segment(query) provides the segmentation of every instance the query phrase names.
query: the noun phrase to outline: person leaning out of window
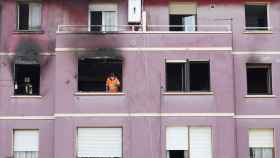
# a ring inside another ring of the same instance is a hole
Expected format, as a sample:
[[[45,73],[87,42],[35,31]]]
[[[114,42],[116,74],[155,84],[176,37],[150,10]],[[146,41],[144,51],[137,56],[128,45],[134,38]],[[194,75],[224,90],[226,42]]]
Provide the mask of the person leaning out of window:
[[[110,74],[107,79],[106,82],[106,91],[112,93],[114,93],[119,92],[120,88],[120,82],[116,75],[114,73],[110,73]]]

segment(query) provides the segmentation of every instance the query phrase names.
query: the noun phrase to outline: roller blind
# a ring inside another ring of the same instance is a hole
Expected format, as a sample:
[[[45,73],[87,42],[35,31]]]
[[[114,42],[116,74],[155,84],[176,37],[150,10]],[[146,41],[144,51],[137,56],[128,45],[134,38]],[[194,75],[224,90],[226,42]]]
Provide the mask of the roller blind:
[[[116,13],[118,9],[117,4],[111,3],[93,3],[95,4],[90,4],[89,9],[91,11],[116,11]]]
[[[250,129],[249,132],[249,147],[262,148],[267,147],[271,147],[275,146],[273,144],[273,129]]]
[[[41,25],[41,19],[42,5],[39,3],[30,3],[29,8],[29,25],[31,29],[39,29]]]
[[[39,131],[37,130],[15,130],[14,133],[14,151],[39,151]]]
[[[193,158],[212,158],[212,147],[211,132],[211,128],[209,127],[191,127],[189,133],[190,131],[190,157]]]
[[[173,15],[195,15],[197,12],[197,7],[196,3],[188,2],[171,2],[169,5],[169,13]]]
[[[166,150],[188,150],[188,127],[167,127],[166,132]]]
[[[78,157],[122,157],[122,129],[120,128],[79,128],[78,131]]]

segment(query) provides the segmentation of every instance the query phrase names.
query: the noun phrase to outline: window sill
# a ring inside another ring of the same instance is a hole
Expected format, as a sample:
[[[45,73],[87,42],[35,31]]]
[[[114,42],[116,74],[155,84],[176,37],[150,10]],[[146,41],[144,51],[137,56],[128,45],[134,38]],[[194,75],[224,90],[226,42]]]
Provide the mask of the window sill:
[[[106,92],[77,92],[73,94],[76,96],[121,96],[126,94],[123,92],[112,93]]]
[[[247,34],[272,34],[272,31],[270,30],[246,30],[242,33]]]
[[[34,98],[34,99],[38,98],[39,99],[43,97],[39,95],[14,95],[10,97],[13,98],[32,98],[30,99]]]
[[[162,94],[167,95],[212,95],[215,93],[211,92],[165,92]]]
[[[16,34],[44,34],[44,31],[42,30],[17,30],[12,33]]]
[[[245,98],[274,98],[277,96],[273,95],[246,95]]]

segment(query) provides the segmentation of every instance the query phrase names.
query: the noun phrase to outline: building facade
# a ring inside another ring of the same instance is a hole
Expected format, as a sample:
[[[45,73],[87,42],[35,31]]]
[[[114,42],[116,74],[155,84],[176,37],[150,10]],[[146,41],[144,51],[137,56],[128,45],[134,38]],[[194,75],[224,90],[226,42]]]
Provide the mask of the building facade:
[[[163,0],[20,0],[1,0],[0,63],[0,158],[84,158],[88,157],[159,158],[280,158],[280,81],[280,44],[280,0],[253,1],[233,0],[228,1],[216,0],[179,1]],[[114,75],[118,82],[109,82],[107,77]]]

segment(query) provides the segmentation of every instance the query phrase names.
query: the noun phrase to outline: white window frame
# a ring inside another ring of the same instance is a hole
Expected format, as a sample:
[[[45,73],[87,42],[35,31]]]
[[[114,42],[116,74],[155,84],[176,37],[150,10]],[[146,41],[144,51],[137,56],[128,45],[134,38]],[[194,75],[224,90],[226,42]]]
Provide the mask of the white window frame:
[[[116,13],[115,26],[118,26],[118,4],[116,3],[92,3],[89,5],[88,16],[88,30],[90,33],[91,29],[91,12],[96,11],[106,12],[106,11],[110,12],[108,11],[114,12]],[[102,32],[105,32],[105,27],[102,26]],[[102,14],[102,25],[104,25],[103,16]],[[115,31],[118,31],[118,27],[116,27]]]
[[[271,31],[272,29],[270,17],[270,9],[271,3],[269,2],[246,2],[244,6],[244,14],[245,12],[244,16],[245,14],[244,18],[245,30],[248,31]],[[255,30],[253,29],[254,30],[247,29],[251,27],[246,27],[246,15],[245,6],[247,5],[256,5],[263,6],[265,5],[267,9],[267,25],[266,29],[268,30]]]
[[[17,13],[17,18],[16,16],[17,20],[16,18],[17,21],[16,28],[17,31],[40,31],[42,29],[43,9],[43,5],[42,1],[38,0],[31,1],[27,1],[21,0],[22,1],[17,1],[16,7]],[[30,25],[31,21],[30,14],[30,4],[35,4],[33,3],[38,4],[40,4],[41,8],[40,26],[39,29],[32,29]],[[29,5],[29,10],[28,29],[26,30],[21,30],[20,27],[19,21],[20,17],[19,8],[20,8],[20,4],[24,4],[24,3]]]
[[[38,129],[13,129],[12,132],[12,149],[11,154],[13,158],[14,158],[14,154],[15,150],[14,152],[15,140],[15,135],[16,131],[33,131],[36,132],[34,131],[38,132],[38,148],[37,155],[38,153],[37,157],[38,156],[37,158],[39,157],[40,147],[40,130]]]

